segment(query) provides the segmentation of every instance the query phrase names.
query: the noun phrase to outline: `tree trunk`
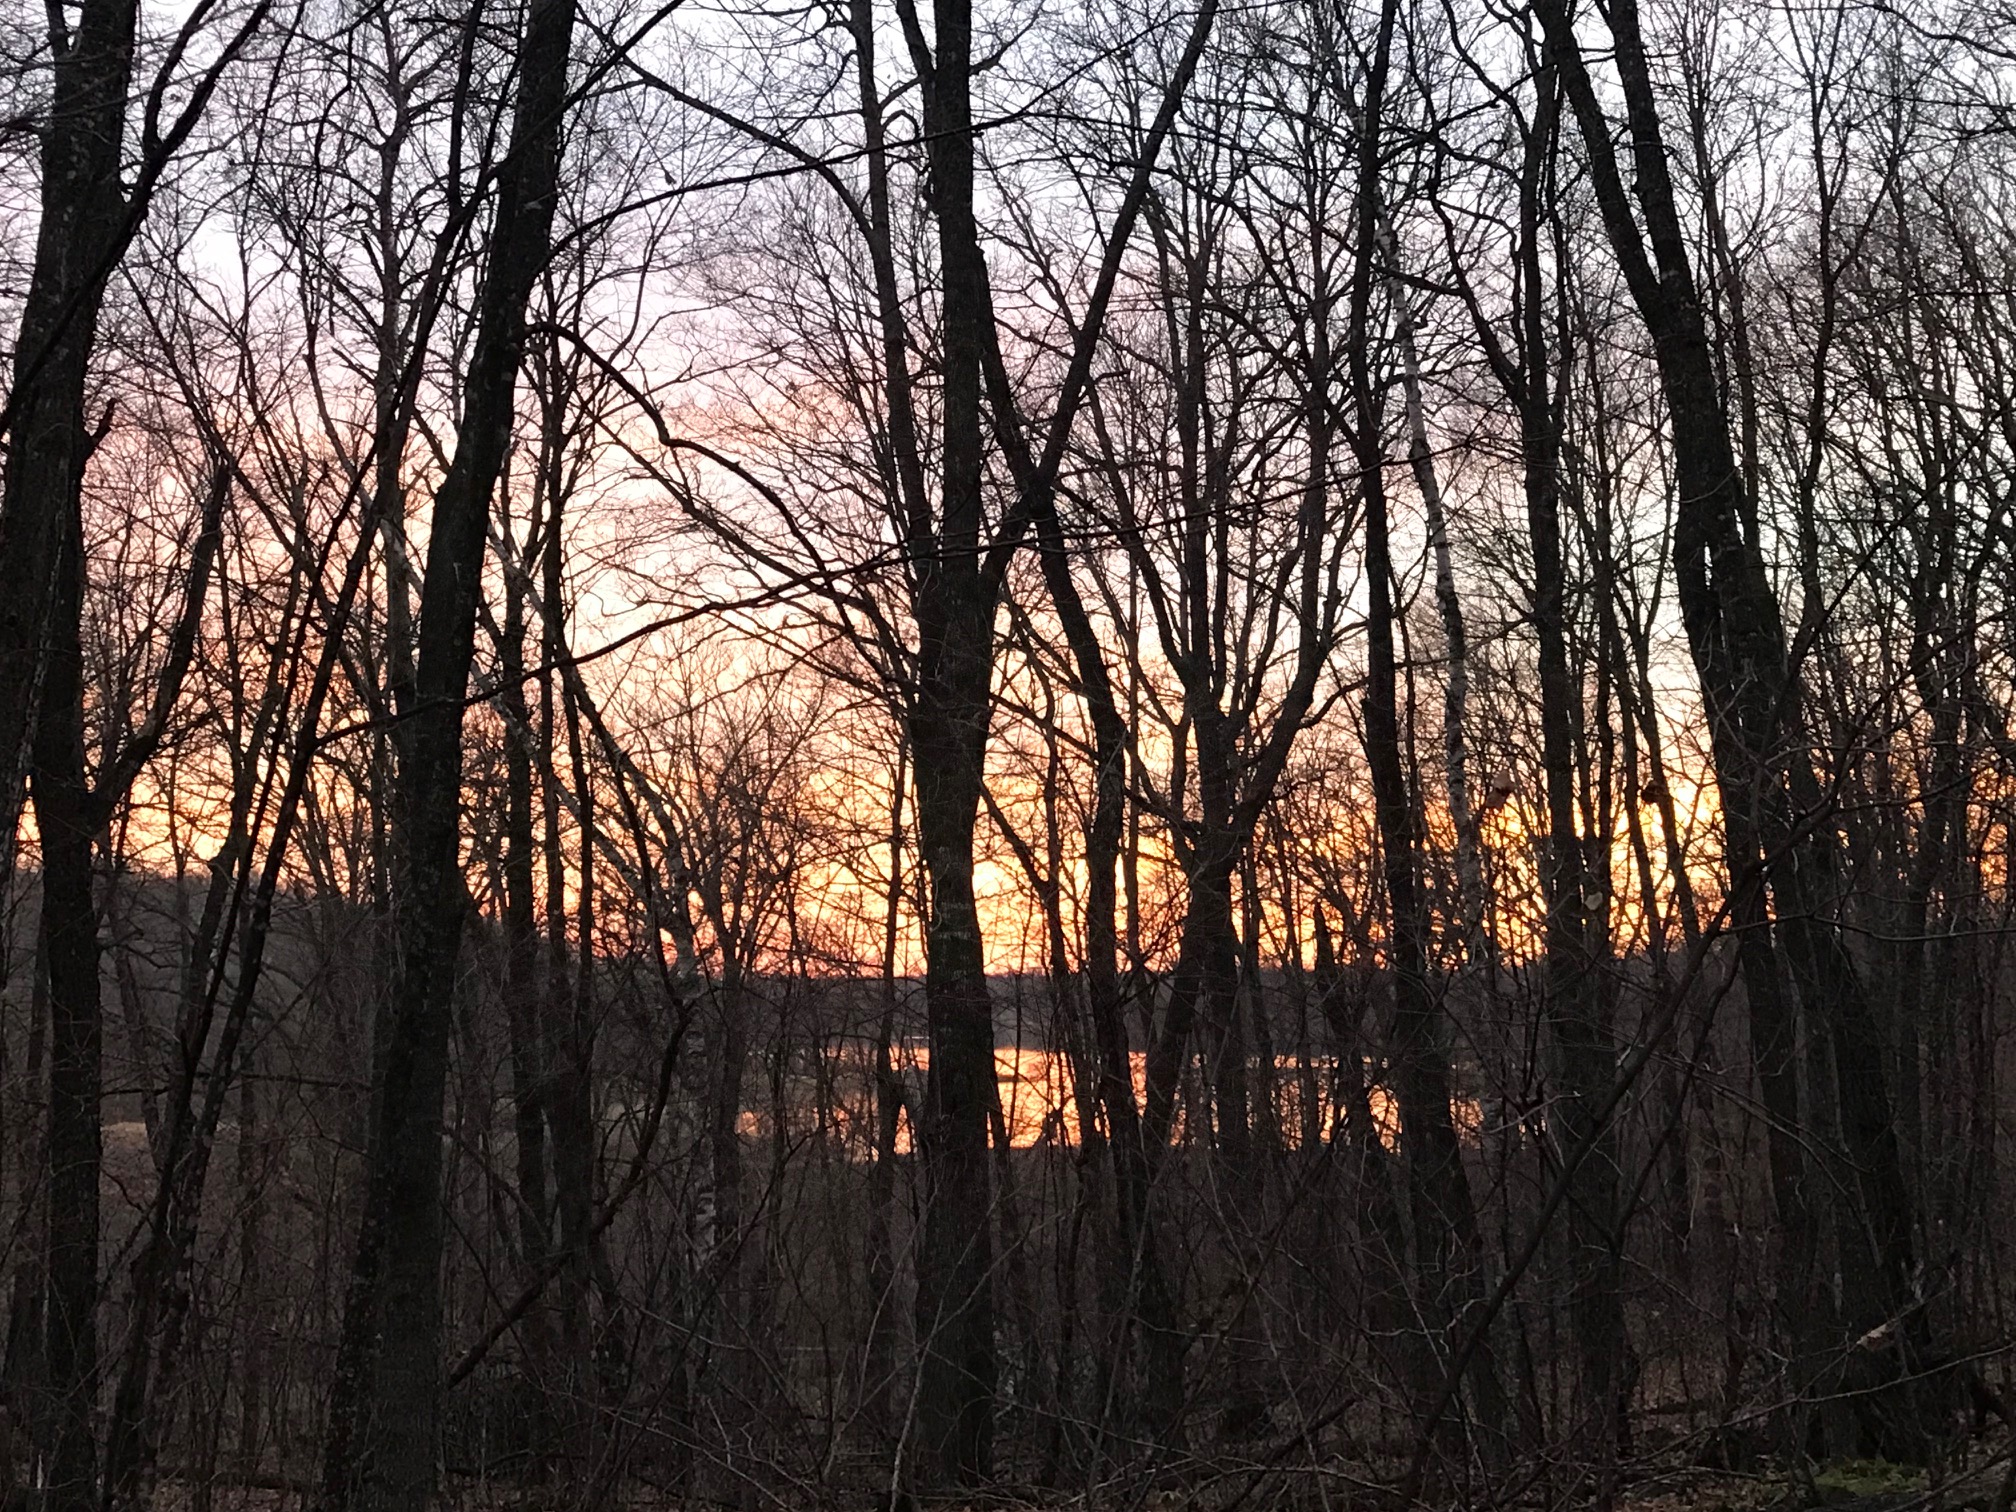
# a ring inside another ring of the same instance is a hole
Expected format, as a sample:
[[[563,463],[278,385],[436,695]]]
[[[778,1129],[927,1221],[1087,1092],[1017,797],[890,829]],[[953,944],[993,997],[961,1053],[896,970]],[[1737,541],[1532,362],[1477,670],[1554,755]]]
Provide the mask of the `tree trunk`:
[[[119,177],[138,8],[136,0],[86,0],[75,33],[66,36],[62,10],[51,9],[54,80],[41,152],[41,214],[35,258],[14,350],[13,417],[0,510],[0,882],[11,882],[24,772],[31,772],[42,858],[41,949],[49,996],[50,1059],[44,1351],[53,1433],[48,1479],[50,1505],[62,1512],[90,1506],[95,1499],[101,1039],[98,924],[92,891],[93,801],[86,776],[80,628],[84,583],[81,492],[92,443],[83,408],[102,297],[125,208]]]
[[[471,661],[490,501],[508,448],[528,298],[550,252],[574,10],[572,0],[533,0],[519,49],[519,79],[508,152],[497,173],[498,200],[454,459],[436,495],[420,612],[414,710],[402,753],[396,820],[405,833],[398,900],[399,960],[380,1028],[368,1155],[368,1185],[339,1351],[322,1493],[327,1508],[424,1512],[435,1482],[441,1367],[442,1128],[451,1010],[465,904],[459,874],[463,707]]]
[[[1427,923],[1417,867],[1419,820],[1406,772],[1399,704],[1390,530],[1384,479],[1383,421],[1368,349],[1376,241],[1366,233],[1360,239],[1351,290],[1347,356],[1354,420],[1352,435],[1365,511],[1368,663],[1363,722],[1389,914],[1388,961],[1393,984],[1395,1089],[1409,1202],[1419,1314],[1444,1360],[1458,1353],[1466,1312],[1480,1295],[1481,1236],[1453,1115],[1451,1066],[1439,1008],[1427,974]],[[1381,117],[1397,9],[1396,0],[1384,0],[1367,82],[1358,143],[1358,223],[1369,232],[1379,195]],[[1489,1348],[1471,1351],[1469,1402],[1488,1451],[1506,1430],[1503,1394]],[[1416,1382],[1425,1407],[1442,1383]]]
[[[1609,1505],[1609,1465],[1622,1433],[1620,1390],[1630,1352],[1619,1293],[1620,1235],[1616,1232],[1618,1152],[1614,1128],[1594,1112],[1606,1104],[1616,1063],[1608,995],[1607,878],[1597,873],[1578,829],[1576,752],[1583,690],[1570,662],[1561,521],[1561,409],[1552,389],[1542,263],[1543,189],[1553,152],[1557,89],[1551,70],[1542,70],[1540,110],[1527,141],[1521,179],[1520,247],[1524,369],[1518,388],[1524,490],[1535,588],[1531,614],[1537,643],[1547,829],[1541,844],[1546,998],[1563,1097],[1558,1105],[1566,1153],[1593,1141],[1594,1149],[1581,1161],[1570,1206],[1571,1302],[1582,1364],[1583,1416],[1593,1427],[1598,1504]]]
[[[1096,1083],[1114,1171],[1119,1249],[1126,1266],[1126,1292],[1120,1329],[1140,1331],[1142,1356],[1138,1398],[1142,1423],[1158,1439],[1174,1431],[1182,1406],[1184,1341],[1176,1333],[1172,1299],[1157,1248],[1152,1207],[1153,1164],[1136,1095],[1119,964],[1119,872],[1127,825],[1127,763],[1131,737],[1117,699],[1102,645],[1071,569],[1071,560],[1055,505],[1054,479],[1030,450],[997,339],[990,329],[986,365],[990,399],[1009,466],[1034,517],[1043,580],[1077,670],[1079,690],[1093,729],[1094,804],[1084,841],[1085,890],[1082,905],[1086,999],[1097,1066]],[[1125,1379],[1124,1349],[1102,1363],[1103,1377],[1110,1383]]]
[[[79,509],[84,470],[92,445],[84,412],[85,389],[102,299],[125,208],[120,173],[138,8],[137,0],[86,0],[75,32],[64,37],[61,10],[52,10],[54,83],[41,150],[41,215],[33,267],[16,339],[4,492],[0,492],[0,878],[11,878],[24,775],[32,758],[33,725],[52,637],[59,637],[60,562],[72,515]]]
[[[892,1410],[897,1351],[896,1285],[898,1268],[895,1241],[897,1143],[904,1098],[893,1056],[897,1006],[897,961],[904,882],[904,810],[908,784],[907,747],[899,746],[892,782],[888,838],[888,876],[884,902],[880,1019],[873,1051],[872,1086],[875,1118],[873,1160],[868,1179],[869,1201],[866,1266],[870,1314],[864,1364],[864,1411],[871,1425],[883,1438],[894,1441],[899,1427]]]
[[[972,25],[970,0],[938,0],[934,8],[936,52],[923,107],[943,284],[941,515],[926,559],[916,562],[917,689],[908,720],[915,775],[919,848],[929,886],[926,993],[930,1051],[922,1125],[926,1194],[918,1288],[923,1446],[935,1475],[964,1485],[991,1474],[996,1357],[994,1340],[988,1114],[994,1094],[993,1021],[974,891],[974,843],[989,730],[997,590],[981,559],[983,436],[980,400],[989,300],[974,218],[974,161],[970,96]]]
[[[51,595],[46,667],[33,747],[32,792],[42,855],[42,940],[49,989],[50,1057],[48,1141],[46,1364],[55,1426],[49,1470],[50,1505],[58,1512],[79,1512],[96,1504],[97,1462],[95,1428],[98,1389],[99,1193],[102,1140],[100,1107],[102,1044],[99,929],[91,882],[95,807],[85,774],[80,623],[83,582],[81,520],[74,496],[57,556],[55,591]]]
[[[1468,634],[1455,577],[1446,510],[1427,423],[1412,301],[1399,262],[1399,249],[1381,200],[1370,207],[1378,249],[1387,263],[1384,275],[1401,366],[1400,377],[1408,430],[1408,460],[1422,503],[1434,569],[1435,599],[1444,634],[1446,662],[1442,741],[1447,803],[1455,836],[1460,932],[1470,965],[1486,965],[1490,946],[1480,832],[1470,793],[1470,758],[1467,740],[1469,671]]]
[[[514,572],[506,583],[507,602],[499,649],[499,702],[504,722],[505,789],[503,851],[504,1000],[513,1113],[514,1165],[517,1192],[516,1259],[527,1282],[543,1273],[552,1239],[546,1171],[546,1062],[542,1033],[543,1007],[550,985],[542,954],[535,896],[533,734],[525,691],[525,595]],[[532,1427],[532,1469],[537,1472],[550,1449],[551,1335],[549,1310],[535,1307],[524,1322],[530,1400],[536,1403]]]
[[[541,1054],[547,1080],[542,1093],[553,1162],[553,1241],[565,1259],[557,1280],[559,1328],[567,1359],[561,1387],[577,1408],[568,1415],[569,1427],[578,1427],[590,1377],[587,1309],[590,1231],[595,1193],[596,1145],[592,1092],[596,811],[574,702],[549,671],[541,681],[541,794],[546,917],[546,988],[540,1003]],[[541,552],[541,656],[551,670],[568,654],[563,587],[563,520],[565,499],[556,464],[546,486],[547,514]],[[562,836],[558,730],[563,720],[579,830],[576,923],[580,954],[578,979],[570,967],[565,847]]]
[[[956,631],[945,638],[963,643],[965,674],[953,679],[964,720],[940,710],[912,716],[910,737],[915,750],[919,841],[930,889],[926,990],[930,1054],[920,1132],[925,1159],[926,1194],[918,1272],[918,1330],[923,1352],[920,1409],[924,1447],[935,1475],[964,1485],[990,1474],[995,1373],[988,1115],[994,1092],[994,1031],[973,887],[973,846],[987,710],[984,683],[975,698],[974,639]],[[991,620],[978,631],[991,651]]]
[[[1561,0],[1540,0],[1538,8],[1584,138],[1604,225],[1653,344],[1669,416],[1675,471],[1674,563],[1679,604],[1707,704],[1731,887],[1760,1085],[1771,1122],[1772,1175],[1781,1228],[1780,1300],[1793,1314],[1794,1347],[1810,1362],[1816,1351],[1802,1276],[1817,1232],[1805,1197],[1793,999],[1771,939],[1776,932],[1804,1005],[1832,1033],[1836,1093],[1864,1223],[1840,1255],[1850,1339],[1903,1313],[1911,1301],[1913,1204],[1902,1174],[1874,1013],[1832,913],[1837,903],[1836,826],[1815,767],[1800,708],[1801,687],[1765,564],[1743,529],[1750,504],[1730,436],[1671,176],[1635,0],[1618,0],[1609,12],[1645,228],[1642,236],[1572,22]]]

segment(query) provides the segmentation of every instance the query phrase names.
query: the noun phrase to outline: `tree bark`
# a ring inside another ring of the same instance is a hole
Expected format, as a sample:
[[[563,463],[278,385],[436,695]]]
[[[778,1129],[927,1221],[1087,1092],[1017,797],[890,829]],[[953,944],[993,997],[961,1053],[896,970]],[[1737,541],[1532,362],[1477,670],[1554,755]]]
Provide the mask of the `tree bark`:
[[[515,575],[506,584],[507,599],[499,651],[499,704],[504,716],[505,794],[502,861],[503,889],[504,999],[510,1071],[517,1207],[516,1258],[526,1281],[538,1275],[546,1263],[552,1228],[546,1169],[546,1091],[548,1084],[542,1029],[543,1009],[550,985],[544,964],[534,889],[533,734],[525,691],[524,653],[526,633],[524,595]],[[536,1470],[548,1450],[551,1336],[547,1311],[539,1308],[526,1318],[526,1355],[531,1399],[538,1404],[533,1427],[533,1465]]]
[[[34,263],[15,345],[12,428],[0,508],[0,880],[11,881],[24,773],[31,774],[43,872],[40,946],[49,998],[50,1059],[44,1349],[51,1417],[48,1504],[62,1512],[92,1506],[96,1492],[97,1335],[102,1022],[92,862],[96,807],[86,771],[80,626],[84,589],[82,486],[93,442],[83,409],[100,308],[126,209],[120,174],[138,9],[136,0],[87,0],[70,35],[59,7],[50,10],[54,79],[41,148],[41,214]]]
[[[1537,6],[1583,136],[1604,225],[1654,349],[1671,430],[1676,494],[1673,552],[1681,614],[1706,701],[1757,1074],[1771,1125],[1771,1167],[1781,1229],[1780,1305],[1792,1311],[1795,1345],[1810,1367],[1815,1345],[1801,1278],[1817,1232],[1804,1187],[1793,984],[1808,1012],[1832,1033],[1836,1093],[1868,1238],[1851,1234],[1841,1256],[1849,1339],[1902,1314],[1911,1302],[1913,1204],[1903,1177],[1874,1013],[1832,912],[1837,904],[1837,825],[1815,766],[1801,707],[1801,683],[1764,561],[1743,528],[1750,504],[1731,438],[1681,220],[1635,0],[1617,0],[1608,13],[1627,113],[1642,233],[1564,0],[1540,0]],[[1772,945],[1783,945],[1791,984]]]
[[[1451,1064],[1438,1003],[1427,976],[1427,922],[1418,873],[1419,822],[1403,756],[1389,514],[1384,478],[1383,420],[1369,353],[1370,307],[1375,281],[1376,238],[1370,234],[1379,196],[1381,121],[1397,12],[1396,0],[1383,0],[1360,116],[1357,171],[1359,242],[1351,288],[1347,352],[1354,445],[1365,512],[1368,662],[1363,724],[1389,914],[1388,960],[1394,995],[1395,1090],[1410,1211],[1418,1311],[1441,1359],[1455,1355],[1465,1315],[1481,1294],[1476,1265],[1482,1251],[1478,1222],[1453,1116]],[[1469,1402],[1486,1450],[1493,1450],[1506,1428],[1503,1392],[1489,1348],[1471,1351]],[[1422,1382],[1425,1409],[1439,1383]]]
[[[15,345],[5,486],[0,495],[0,877],[11,876],[24,776],[32,759],[34,717],[52,635],[65,633],[50,622],[64,593],[60,565],[92,445],[84,410],[86,384],[102,301],[126,208],[120,177],[138,12],[137,0],[86,0],[74,33],[65,34],[61,10],[51,10],[54,81],[41,148],[41,214],[34,262]]]
[[[1412,301],[1399,262],[1399,248],[1381,198],[1370,207],[1379,253],[1386,260],[1385,280],[1401,365],[1400,378],[1408,430],[1408,460],[1424,509],[1426,529],[1434,566],[1435,599],[1444,634],[1446,664],[1442,740],[1447,803],[1454,832],[1460,933],[1471,966],[1487,964],[1491,938],[1486,927],[1487,901],[1483,875],[1481,834],[1470,792],[1470,756],[1467,736],[1469,676],[1468,633],[1456,581],[1445,505],[1427,422]]]
[[[469,678],[490,502],[511,436],[514,392],[522,354],[527,301],[550,250],[574,13],[573,0],[533,0],[518,51],[519,75],[508,150],[497,172],[497,202],[455,457],[436,495],[420,610],[414,708],[402,751],[396,821],[405,832],[398,899],[399,959],[380,1027],[368,1154],[368,1183],[339,1350],[321,1499],[326,1508],[424,1512],[435,1482],[441,1370],[442,1124],[452,1003],[465,904],[459,874],[463,707]]]
[[[923,1351],[920,1408],[924,1447],[936,1476],[965,1485],[991,1474],[995,1362],[988,1115],[994,1093],[994,1027],[973,883],[974,845],[990,719],[996,592],[982,561],[982,356],[990,313],[973,206],[974,163],[970,93],[972,25],[970,0],[938,0],[934,8],[936,50],[924,106],[942,279],[941,514],[932,540],[913,540],[918,647],[916,695],[907,716],[914,768],[919,848],[929,887],[926,994],[930,1055],[920,1133],[926,1159],[926,1194],[918,1281],[918,1329]]]
[[[97,1470],[95,1426],[98,1389],[99,1191],[102,1144],[101,1124],[102,1032],[98,921],[92,886],[95,805],[85,772],[82,665],[79,631],[83,586],[81,514],[73,508],[63,527],[49,616],[42,700],[33,741],[32,793],[42,853],[42,943],[48,980],[50,1068],[48,1130],[46,1364],[55,1424],[49,1471],[50,1503],[59,1512],[95,1507]]]
[[[1542,68],[1539,110],[1527,140],[1521,174],[1519,243],[1523,369],[1513,398],[1519,409],[1523,479],[1534,580],[1532,616],[1537,648],[1547,829],[1541,843],[1546,996],[1563,1096],[1559,1104],[1565,1151],[1593,1142],[1593,1153],[1578,1167],[1578,1189],[1570,1203],[1571,1301],[1581,1358],[1584,1420],[1593,1424],[1598,1504],[1607,1507],[1612,1493],[1609,1464],[1624,1431],[1620,1387],[1627,1375],[1629,1347],[1619,1290],[1621,1236],[1616,1232],[1618,1152],[1614,1129],[1593,1112],[1606,1104],[1616,1061],[1608,996],[1607,876],[1600,873],[1578,829],[1577,744],[1582,718],[1582,683],[1571,668],[1561,505],[1561,397],[1553,392],[1542,266],[1543,190],[1553,156],[1557,86],[1551,69]]]
[[[1096,1065],[1095,1081],[1113,1163],[1119,1246],[1127,1268],[1123,1329],[1138,1326],[1142,1342],[1140,1416],[1151,1433],[1163,1437],[1175,1428],[1183,1401],[1183,1341],[1176,1332],[1171,1294],[1159,1258],[1152,1207],[1153,1170],[1132,1077],[1132,1060],[1119,967],[1118,872],[1126,829],[1129,729],[1119,707],[1105,653],[1072,572],[1070,555],[1055,505],[1055,490],[1029,446],[996,337],[990,331],[986,369],[996,428],[1013,474],[1035,518],[1039,566],[1078,675],[1078,685],[1093,731],[1094,803],[1084,842],[1083,968]],[[1105,1361],[1108,1382],[1124,1378],[1119,1357]]]

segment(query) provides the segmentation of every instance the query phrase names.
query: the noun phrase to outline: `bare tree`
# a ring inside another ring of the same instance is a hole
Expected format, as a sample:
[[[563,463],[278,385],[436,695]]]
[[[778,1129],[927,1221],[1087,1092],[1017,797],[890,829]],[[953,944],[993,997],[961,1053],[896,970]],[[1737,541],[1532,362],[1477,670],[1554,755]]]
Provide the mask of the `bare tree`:
[[[322,1495],[330,1507],[425,1507],[435,1480],[440,1371],[441,1120],[455,968],[465,911],[458,867],[463,720],[491,498],[510,443],[528,300],[550,252],[574,16],[571,0],[538,0],[528,11],[518,50],[519,76],[509,146],[496,174],[496,207],[454,460],[436,493],[418,626],[413,712],[404,731],[395,821],[400,831],[399,960],[379,1028],[366,1196],[338,1369]]]

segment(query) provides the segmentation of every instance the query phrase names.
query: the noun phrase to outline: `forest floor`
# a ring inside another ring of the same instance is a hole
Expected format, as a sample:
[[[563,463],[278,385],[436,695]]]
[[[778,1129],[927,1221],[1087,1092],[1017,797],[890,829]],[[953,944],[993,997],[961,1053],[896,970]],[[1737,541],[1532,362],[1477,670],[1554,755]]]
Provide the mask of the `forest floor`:
[[[1935,1480],[1920,1468],[1875,1461],[1847,1461],[1795,1475],[1779,1469],[1743,1474],[1686,1467],[1652,1473],[1619,1490],[1615,1512],[2008,1512],[2016,1485],[2006,1449],[1983,1449]],[[1227,1468],[1145,1488],[1136,1483],[1104,1495],[1001,1488],[982,1496],[919,1497],[899,1503],[899,1512],[1327,1512],[1392,1512],[1396,1502],[1358,1466],[1257,1472]],[[577,1493],[564,1486],[526,1487],[462,1478],[442,1488],[440,1512],[584,1512]],[[185,1483],[163,1483],[153,1503],[158,1512],[293,1512],[306,1504],[299,1492],[214,1484],[202,1496]],[[750,1499],[747,1512],[887,1512],[887,1497],[835,1488],[818,1493],[769,1490]],[[611,1506],[611,1512],[725,1512],[736,1504],[714,1497],[694,1498],[640,1488]],[[1490,1503],[1496,1512],[1585,1512],[1587,1495],[1536,1494]]]

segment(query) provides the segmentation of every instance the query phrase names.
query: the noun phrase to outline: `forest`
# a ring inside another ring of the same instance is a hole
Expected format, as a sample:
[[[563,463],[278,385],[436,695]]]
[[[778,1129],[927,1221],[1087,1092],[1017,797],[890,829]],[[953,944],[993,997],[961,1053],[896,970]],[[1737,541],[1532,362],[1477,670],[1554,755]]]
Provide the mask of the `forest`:
[[[0,1509],[523,1509],[1651,1512],[2011,1512],[2016,1462],[2016,8],[2004,0],[89,0],[7,0],[0,17]]]

